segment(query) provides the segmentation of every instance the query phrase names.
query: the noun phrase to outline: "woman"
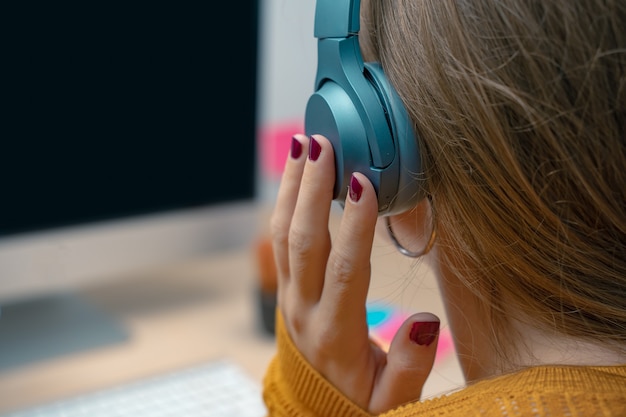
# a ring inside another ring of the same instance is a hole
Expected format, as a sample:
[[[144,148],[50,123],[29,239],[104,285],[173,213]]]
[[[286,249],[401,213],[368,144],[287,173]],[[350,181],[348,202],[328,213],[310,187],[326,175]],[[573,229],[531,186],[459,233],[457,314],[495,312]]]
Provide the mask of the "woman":
[[[419,135],[429,197],[412,210],[390,219],[397,244],[408,246],[422,230],[432,230],[428,254],[438,266],[439,278],[454,339],[468,387],[441,398],[419,402],[421,389],[432,367],[437,342],[438,318],[425,312],[413,316],[400,328],[387,354],[368,341],[364,307],[369,283],[369,258],[377,215],[376,193],[365,176],[354,172],[338,237],[331,243],[327,226],[334,181],[333,148],[323,136],[294,136],[272,222],[277,267],[279,272],[278,355],[267,372],[264,396],[270,415],[362,416],[383,413],[390,416],[626,415],[626,4],[617,0],[371,0],[362,7],[361,47],[367,59],[379,61],[401,98]]]

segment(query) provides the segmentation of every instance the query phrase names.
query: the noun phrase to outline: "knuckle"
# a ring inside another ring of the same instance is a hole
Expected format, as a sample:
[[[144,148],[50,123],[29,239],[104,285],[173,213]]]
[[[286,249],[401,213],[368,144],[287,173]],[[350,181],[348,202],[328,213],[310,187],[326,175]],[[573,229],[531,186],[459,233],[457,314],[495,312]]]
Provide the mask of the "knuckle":
[[[397,359],[388,362],[388,365],[399,378],[404,376],[408,379],[415,379],[417,376],[424,379],[428,376],[432,369],[433,363],[431,362],[421,360],[417,360],[414,358],[408,357],[399,360]]]
[[[286,245],[288,241],[288,237],[289,233],[288,229],[280,218],[273,216],[270,220],[270,231],[271,237],[274,243],[281,246]]]
[[[359,266],[348,256],[342,252],[334,252],[329,259],[327,268],[337,282],[341,283],[350,281],[358,270],[363,268]]]
[[[311,235],[296,227],[292,226],[290,230],[288,235],[289,247],[290,252],[296,254],[305,254],[309,252],[313,249],[314,245],[314,240]]]

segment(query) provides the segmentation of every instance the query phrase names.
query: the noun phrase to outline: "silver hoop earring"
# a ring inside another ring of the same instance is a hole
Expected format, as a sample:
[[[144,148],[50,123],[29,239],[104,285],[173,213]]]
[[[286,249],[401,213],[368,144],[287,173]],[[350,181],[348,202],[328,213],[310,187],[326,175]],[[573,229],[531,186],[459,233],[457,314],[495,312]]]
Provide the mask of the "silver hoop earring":
[[[430,252],[436,240],[436,228],[434,220],[432,222],[432,227],[430,236],[428,241],[424,248],[420,251],[415,252],[411,251],[406,248],[400,243],[392,229],[390,216],[385,217],[386,227],[389,235],[394,245],[399,252],[404,255],[408,257],[414,258],[418,258]],[[431,203],[431,211],[432,209],[432,201]]]

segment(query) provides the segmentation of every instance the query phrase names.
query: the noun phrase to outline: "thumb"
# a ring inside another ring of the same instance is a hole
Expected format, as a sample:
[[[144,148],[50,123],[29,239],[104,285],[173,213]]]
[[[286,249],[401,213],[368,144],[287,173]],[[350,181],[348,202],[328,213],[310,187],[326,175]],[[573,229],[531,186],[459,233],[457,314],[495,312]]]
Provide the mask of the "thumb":
[[[430,313],[419,313],[411,316],[401,325],[393,339],[387,355],[387,363],[382,371],[373,393],[370,408],[370,412],[379,413],[411,401],[419,400],[424,384],[432,369],[435,358],[439,333],[440,321],[438,317]]]

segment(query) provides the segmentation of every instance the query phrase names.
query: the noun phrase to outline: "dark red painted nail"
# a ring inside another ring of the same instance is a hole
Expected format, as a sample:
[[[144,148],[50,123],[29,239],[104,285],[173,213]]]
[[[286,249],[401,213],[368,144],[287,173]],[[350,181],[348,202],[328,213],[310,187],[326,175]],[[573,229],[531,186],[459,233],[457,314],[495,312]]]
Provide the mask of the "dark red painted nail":
[[[353,175],[352,174],[349,187],[349,191],[350,199],[355,202],[358,202],[360,199],[362,194],[363,188],[358,179]]]
[[[310,138],[309,149],[309,154],[308,156],[310,160],[315,161],[319,158],[321,151],[321,147],[319,143],[311,136]]]
[[[428,346],[433,343],[439,332],[440,322],[416,322],[412,325],[409,336],[411,340],[419,345]]]
[[[294,137],[292,137],[291,148],[291,156],[293,159],[297,159],[301,156],[302,152],[302,144]]]

